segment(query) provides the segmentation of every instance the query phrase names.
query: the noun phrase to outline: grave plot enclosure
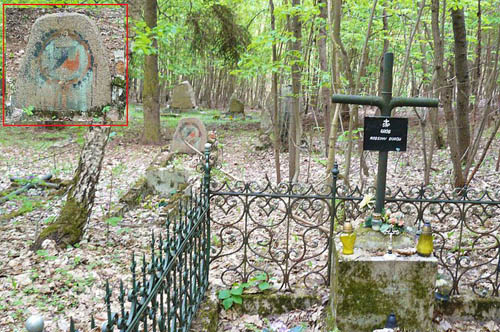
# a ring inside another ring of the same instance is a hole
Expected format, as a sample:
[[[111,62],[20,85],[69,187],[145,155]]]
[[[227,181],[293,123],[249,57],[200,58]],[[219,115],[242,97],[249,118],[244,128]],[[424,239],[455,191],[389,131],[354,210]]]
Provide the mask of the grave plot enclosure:
[[[111,79],[109,65],[99,38],[99,32],[94,22],[82,14],[65,12],[45,15],[36,20],[32,28],[25,55],[22,60],[13,98],[13,106],[22,109],[31,107],[38,111],[50,111],[65,110],[75,111],[81,114],[89,113],[111,103]]]
[[[180,217],[166,219],[164,236],[152,240],[150,264],[143,258],[140,276],[136,276],[134,260],[131,266],[133,283],[130,291],[120,287],[118,302],[112,301],[112,291],[106,291],[107,318],[102,331],[111,331],[114,326],[126,331],[155,326],[160,330],[188,330],[202,299],[209,282],[217,289],[226,289],[236,282],[244,282],[264,273],[276,291],[294,291],[300,288],[312,289],[329,285],[332,248],[331,243],[344,221],[356,219],[368,212],[359,206],[366,193],[357,188],[350,189],[337,183],[339,171],[336,165],[332,172],[333,184],[320,186],[284,183],[275,185],[265,181],[260,184],[256,182],[218,182],[210,177],[217,159],[206,147],[200,170],[204,173],[199,197],[179,205]],[[424,220],[431,220],[434,230],[434,256],[437,260],[438,272],[450,281],[449,294],[473,293],[482,297],[494,297],[499,295],[500,285],[500,192],[481,193],[470,190],[449,194],[425,187],[405,191],[387,192],[385,207],[393,212],[402,212],[414,229],[420,229]],[[120,309],[120,313],[112,313],[112,305]],[[408,261],[407,257],[398,257],[402,261]],[[374,187],[365,192],[373,194]]]
[[[211,182],[210,197],[212,240],[211,267],[216,267],[220,283],[226,285],[247,280],[262,272],[275,279],[275,288],[293,291],[296,287],[314,287],[329,284],[330,240],[340,232],[344,221],[351,221],[372,212],[359,206],[366,194],[374,194],[375,188],[364,190],[357,188],[350,189],[337,183],[338,168],[333,169],[333,190],[327,185],[319,186],[284,183],[276,185],[266,182],[239,182],[232,184]],[[450,283],[447,295],[470,293],[483,297],[499,296],[500,287],[500,191],[490,192],[481,192],[470,189],[450,193],[423,186],[402,190],[388,191],[385,197],[386,208],[393,213],[399,212],[403,213],[406,225],[411,225],[414,231],[420,230],[425,220],[432,223],[434,237],[434,255],[437,259],[439,274]],[[211,278],[217,277],[212,273]]]

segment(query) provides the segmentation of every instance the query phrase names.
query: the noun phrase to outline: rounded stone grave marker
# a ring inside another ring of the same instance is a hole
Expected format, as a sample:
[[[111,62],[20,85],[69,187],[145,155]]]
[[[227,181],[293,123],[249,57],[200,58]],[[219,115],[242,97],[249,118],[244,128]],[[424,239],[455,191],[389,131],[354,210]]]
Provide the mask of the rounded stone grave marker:
[[[193,147],[199,151],[202,152],[205,144],[207,143],[207,132],[205,127],[203,123],[197,118],[183,118],[179,122],[173,137],[172,144],[172,151],[193,154],[197,152],[191,148]]]
[[[33,25],[25,54],[22,60],[16,85],[17,90],[13,98],[13,106],[17,108],[33,107],[38,110],[76,110],[84,113],[94,108],[111,104],[111,79],[108,60],[100,40],[98,29],[94,22],[82,14],[65,12],[45,15],[37,19]]]

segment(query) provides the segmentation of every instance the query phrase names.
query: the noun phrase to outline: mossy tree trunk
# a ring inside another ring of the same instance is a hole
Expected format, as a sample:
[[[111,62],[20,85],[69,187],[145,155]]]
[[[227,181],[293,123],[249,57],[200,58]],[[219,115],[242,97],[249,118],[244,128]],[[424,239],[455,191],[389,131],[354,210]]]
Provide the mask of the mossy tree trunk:
[[[100,176],[105,149],[109,137],[110,127],[97,127],[91,126],[87,134],[84,146],[82,150],[77,168],[68,192],[66,201],[56,221],[44,229],[39,235],[32,247],[33,250],[38,250],[45,239],[53,239],[59,247],[63,248],[69,245],[73,245],[79,242],[83,236],[86,224],[90,217],[92,211],[96,189]]]
[[[144,144],[158,144],[161,142],[160,127],[159,93],[158,64],[158,55],[155,53],[145,56],[144,71],[144,86],[143,95],[144,117],[144,129],[142,138]],[[144,15],[147,26],[152,30],[157,26],[157,0],[147,0],[144,4]],[[154,37],[152,48],[157,49],[157,40]]]

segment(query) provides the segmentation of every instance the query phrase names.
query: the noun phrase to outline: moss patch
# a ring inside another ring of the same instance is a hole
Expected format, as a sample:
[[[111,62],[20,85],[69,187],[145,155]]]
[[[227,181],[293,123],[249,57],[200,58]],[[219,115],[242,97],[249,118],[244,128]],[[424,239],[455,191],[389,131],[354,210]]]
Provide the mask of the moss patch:
[[[16,217],[23,215],[32,211],[38,208],[42,205],[41,202],[35,201],[28,205],[24,204],[18,209],[9,213],[0,215],[0,222],[3,221],[7,221]]]
[[[271,315],[277,315],[296,310],[304,310],[315,304],[321,304],[321,297],[314,292],[297,290],[295,293],[289,293],[273,292],[267,291],[263,293],[253,294],[243,294],[243,305],[235,305],[229,310],[233,310],[240,314],[258,315],[264,317]],[[195,321],[191,327],[191,331],[201,331],[216,332],[219,318],[219,314],[222,307],[221,303],[215,299],[211,299],[208,295],[197,312]]]
[[[200,306],[196,314],[195,319],[193,322],[190,331],[198,331],[217,332],[218,323],[219,319],[220,307],[218,302],[214,300],[207,296]]]
[[[277,315],[296,310],[304,310],[315,304],[321,304],[321,298],[313,292],[298,291],[294,293],[266,292],[257,294],[243,294],[243,304],[234,306],[234,310],[242,314],[249,314],[253,315],[257,314],[263,317],[271,315]]]
[[[457,318],[465,319],[470,318],[480,321],[494,320],[500,318],[500,298],[496,297],[483,298],[473,295],[458,295],[450,297],[450,300],[445,302],[441,301],[436,301],[435,306],[437,314],[438,313]]]
[[[434,299],[433,292],[437,262],[432,260],[424,261],[397,258],[369,257],[358,257],[357,260],[340,261],[338,267],[338,285],[335,291],[336,299],[335,307],[338,327],[344,331],[371,331],[377,328],[382,328],[388,316],[391,312],[395,313],[400,326],[410,330],[431,328]],[[331,320],[327,314],[328,326],[333,326]]]
[[[86,206],[87,206],[86,202],[79,203],[72,198],[67,200],[59,216],[56,221],[45,228],[40,234],[38,238],[32,246],[32,250],[38,250],[45,239],[53,239],[59,247],[64,248],[69,245],[72,245],[80,241],[83,235],[83,231],[88,215]]]

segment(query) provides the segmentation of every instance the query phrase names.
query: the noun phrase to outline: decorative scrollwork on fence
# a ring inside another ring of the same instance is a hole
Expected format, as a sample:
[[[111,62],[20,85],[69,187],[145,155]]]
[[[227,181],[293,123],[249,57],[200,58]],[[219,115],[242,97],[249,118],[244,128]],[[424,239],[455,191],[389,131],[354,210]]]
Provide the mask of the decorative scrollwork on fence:
[[[210,261],[216,264],[223,260],[232,263],[220,273],[221,282],[226,285],[247,280],[255,273],[264,272],[276,279],[278,288],[291,291],[297,285],[308,287],[328,283],[329,240],[339,231],[331,225],[342,225],[345,220],[352,220],[365,216],[368,211],[359,205],[367,193],[373,195],[375,188],[359,189],[337,184],[337,178],[334,173],[332,186],[324,185],[320,186],[288,183],[273,184],[269,182],[250,182],[218,183],[214,181],[210,184],[210,198],[213,231],[217,244]],[[451,282],[451,295],[470,290],[481,296],[498,296],[500,285],[500,192],[487,192],[470,189],[455,191],[450,193],[427,186],[420,186],[403,190],[402,188],[387,192],[385,208],[393,212],[400,212],[405,216],[406,222],[415,231],[420,230],[424,220],[432,223],[435,239],[435,255],[438,259],[440,273]]]
[[[497,192],[478,191],[470,188],[463,190],[456,190],[451,193],[429,187],[420,186],[404,191],[399,189],[391,196],[386,198],[386,207],[393,212],[401,211],[410,222],[419,230],[424,220],[432,222],[434,237],[434,255],[438,258],[440,271],[444,278],[450,280],[451,285],[449,294],[458,294],[469,289],[479,296],[498,296],[500,285],[499,275],[500,271],[500,198]]]
[[[210,195],[212,231],[216,239],[216,249],[212,255],[211,262],[217,264],[223,261],[230,261],[230,265],[219,274],[223,284],[228,286],[236,282],[246,281],[258,274],[263,272],[274,279],[280,290],[292,290],[294,285],[301,281],[306,287],[312,287],[319,283],[325,284],[327,277],[327,263],[331,201],[332,193],[331,186],[319,186],[284,183],[274,185],[269,182],[260,183],[254,182],[217,183],[213,181],[210,187]]]

